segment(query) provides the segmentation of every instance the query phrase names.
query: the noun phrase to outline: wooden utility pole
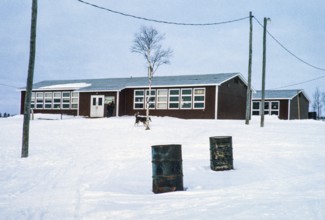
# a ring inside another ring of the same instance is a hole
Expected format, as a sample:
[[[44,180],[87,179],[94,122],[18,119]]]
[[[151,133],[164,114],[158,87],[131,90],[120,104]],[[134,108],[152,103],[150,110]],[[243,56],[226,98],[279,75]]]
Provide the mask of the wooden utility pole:
[[[298,118],[300,121],[301,117],[300,114],[301,116],[300,111],[300,92],[301,91],[297,90],[297,95],[298,109]]]
[[[249,43],[249,55],[248,72],[248,85],[247,92],[246,109],[246,117],[245,124],[249,125],[249,121],[251,116],[251,81],[252,63],[252,34],[253,30],[252,21],[253,16],[251,11],[250,13],[250,26]]]
[[[21,157],[23,158],[28,157],[29,147],[29,132],[30,116],[31,98],[33,81],[34,69],[35,61],[36,41],[36,37],[37,15],[37,0],[33,0],[32,3],[32,12],[31,23],[30,44],[30,49],[29,60],[28,73],[26,89],[24,104],[24,114],[23,129],[22,148]]]
[[[264,127],[264,112],[265,94],[265,79],[266,61],[266,43],[267,25],[267,21],[270,19],[268,18],[264,18],[264,23],[263,40],[263,58],[262,75],[262,93],[261,102],[260,111],[261,119],[260,126],[263,127]]]

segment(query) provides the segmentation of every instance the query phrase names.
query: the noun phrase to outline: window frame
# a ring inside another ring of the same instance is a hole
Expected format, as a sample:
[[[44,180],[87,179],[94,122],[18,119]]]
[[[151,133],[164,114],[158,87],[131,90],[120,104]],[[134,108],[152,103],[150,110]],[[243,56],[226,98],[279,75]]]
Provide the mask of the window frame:
[[[62,91],[61,97],[62,95],[61,102],[61,109],[70,109],[71,102],[70,98],[71,100],[71,92],[69,91]],[[64,96],[64,94],[69,94],[69,96]]]
[[[261,101],[252,101],[252,115],[257,116],[261,115],[260,114],[260,111]],[[254,103],[257,103],[258,104],[258,108],[254,108]]]
[[[70,108],[73,109],[78,109],[79,105],[79,92],[73,92],[72,90],[71,95]]]
[[[193,109],[205,109],[205,105],[206,89],[204,88],[193,88]],[[203,90],[203,94],[196,94],[196,90],[197,91],[199,90]],[[196,97],[203,97],[203,100],[195,100]],[[196,107],[195,104],[203,104],[203,107]]]
[[[44,109],[44,93],[42,92],[36,92],[35,101],[36,101],[35,105],[36,109]],[[42,95],[40,96],[37,95]],[[40,106],[42,107],[39,107]]]
[[[270,111],[270,105],[269,101],[264,101],[264,115],[269,115]]]
[[[52,109],[53,105],[53,93],[51,92],[44,92],[44,109]],[[49,96],[46,95],[51,95]]]
[[[264,115],[274,115],[279,116],[280,112],[280,101],[272,100],[268,101],[265,101],[264,104]],[[254,116],[258,116],[260,115],[261,103],[263,102],[259,101],[252,101],[252,115]],[[255,108],[254,107],[254,103],[258,103],[259,109]],[[277,103],[277,109],[273,108],[273,103]]]
[[[151,93],[149,96],[149,89],[146,89],[145,92],[145,103],[144,108],[147,109],[147,101],[149,98],[149,109],[156,109],[156,89],[151,89]]]
[[[279,116],[280,110],[280,101],[270,101],[270,105],[269,103],[270,109],[270,115],[274,115]],[[273,108],[273,103],[277,103],[277,108],[275,108],[277,109]],[[276,112],[276,114],[272,114],[275,112]]]
[[[157,89],[156,94],[156,109],[167,109],[168,107],[168,89]],[[161,92],[166,92],[162,94],[161,93]],[[160,100],[163,99],[165,100]],[[164,106],[161,106],[162,105]]]
[[[180,109],[180,98],[181,90],[178,88],[172,88],[174,89],[169,89],[168,92],[168,109],[174,109],[172,110],[179,109]],[[173,101],[170,99],[174,97],[177,97],[178,99],[179,100],[175,101],[173,99]],[[172,91],[178,91],[178,94],[171,94]],[[171,107],[171,104],[177,104],[177,107]]]
[[[206,91],[207,91],[205,87],[186,87],[180,88],[174,87],[176,88],[157,88],[151,89],[151,94],[149,97],[149,89],[133,89],[133,110],[142,109],[147,109],[146,102],[147,99],[150,99],[149,105],[151,110],[202,110],[206,109]]]
[[[60,91],[55,91],[57,92],[53,92],[53,109],[61,109],[62,96],[62,92]],[[58,95],[59,93],[59,97],[55,95]],[[55,100],[59,100],[58,102]]]
[[[144,109],[145,105],[145,90],[143,89],[138,89],[134,90],[133,106],[133,109]],[[138,92],[142,92],[142,95],[137,95],[136,93]],[[142,98],[142,101],[137,101],[137,98],[141,98],[140,99]],[[141,105],[142,103],[142,107],[136,107],[136,105]]]
[[[32,92],[31,97],[31,109],[35,109],[36,105],[35,106],[36,98],[36,92]]]
[[[180,99],[181,97],[180,102],[180,109],[184,109],[191,110],[193,106],[193,89],[191,88],[182,88],[181,90]],[[189,94],[183,94],[183,91],[187,91],[187,90],[192,92]],[[184,107],[185,104],[190,104],[190,106],[188,107]],[[184,100],[184,98],[188,98],[189,96],[190,100]]]

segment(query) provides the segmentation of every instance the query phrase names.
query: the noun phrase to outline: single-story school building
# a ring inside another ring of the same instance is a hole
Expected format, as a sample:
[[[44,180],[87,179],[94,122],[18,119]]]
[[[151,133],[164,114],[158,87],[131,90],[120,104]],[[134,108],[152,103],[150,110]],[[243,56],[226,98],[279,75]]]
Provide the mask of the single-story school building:
[[[240,73],[224,73],[220,74],[190,75],[162,76],[153,77],[151,94],[149,94],[148,77],[115,78],[74,80],[53,80],[38,82],[33,85],[31,107],[35,113],[69,114],[90,117],[105,117],[107,113],[106,108],[108,104],[114,103],[114,107],[113,116],[134,115],[137,111],[141,114],[145,115],[147,98],[149,98],[150,115],[175,117],[187,119],[245,119],[245,111],[247,88],[247,83]],[[21,114],[23,113],[25,93],[27,91],[21,90]]]
[[[300,90],[266,90],[265,92],[264,115],[277,115],[281,119],[308,119],[309,101],[308,97],[306,95],[303,90],[299,89]],[[253,93],[252,102],[252,115],[260,115],[261,103],[262,95],[261,91],[256,91],[256,93]]]

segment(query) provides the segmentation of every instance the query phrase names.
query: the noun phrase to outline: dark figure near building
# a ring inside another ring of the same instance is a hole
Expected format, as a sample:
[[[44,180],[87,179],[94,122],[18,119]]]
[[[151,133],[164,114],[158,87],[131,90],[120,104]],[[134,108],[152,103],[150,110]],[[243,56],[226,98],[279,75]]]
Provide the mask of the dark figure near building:
[[[114,108],[115,106],[113,101],[111,102],[107,105],[107,117],[112,117],[113,115]]]

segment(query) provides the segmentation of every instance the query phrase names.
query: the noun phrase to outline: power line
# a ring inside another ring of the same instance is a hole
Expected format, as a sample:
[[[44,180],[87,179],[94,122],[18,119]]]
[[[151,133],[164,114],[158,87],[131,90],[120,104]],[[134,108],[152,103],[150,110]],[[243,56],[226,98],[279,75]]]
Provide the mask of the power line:
[[[0,83],[0,86],[4,86],[12,88],[18,89],[20,89],[16,87],[11,85]]]
[[[325,69],[323,68],[321,68],[311,64],[300,58],[288,49],[268,31],[267,30],[268,35],[277,43],[286,51],[291,55],[303,63],[311,67],[321,71],[325,71]],[[272,89],[281,89],[290,87],[307,83],[324,78],[325,78],[325,75],[318,77],[308,80],[297,83],[287,85],[275,88]],[[253,17],[262,28],[263,26],[259,20],[255,17]]]
[[[302,59],[296,55],[288,49],[281,43],[268,31],[267,32],[272,39],[278,44],[286,51],[294,57],[303,63],[309,66],[318,70],[325,71],[325,68],[318,67],[309,63],[306,61]],[[263,27],[263,26],[255,16],[253,18],[257,21],[260,26]]]
[[[100,9],[124,16],[129,17],[136,19],[143,20],[151,22],[167,24],[172,25],[192,26],[209,26],[226,24],[235,22],[247,19],[249,18],[249,16],[232,20],[224,21],[220,22],[204,23],[186,23],[167,21],[159,20],[148,18],[137,16],[121,12],[117,11],[104,7],[94,4],[81,0],[76,0],[84,4]]]
[[[272,89],[281,89],[294,86],[303,84],[314,81],[320,79],[325,78],[325,74],[324,76],[321,76],[316,78],[301,82],[288,85],[275,88]]]
[[[124,16],[147,21],[151,22],[167,24],[172,25],[194,26],[210,26],[231,23],[243,20],[250,18],[250,16],[245,17],[232,20],[219,22],[205,23],[186,23],[167,21],[160,20],[142,17],[129,14],[122,12],[117,11],[104,7],[94,4],[81,0],[76,0],[84,4],[103,10]],[[311,64],[308,62],[302,59],[296,55],[287,48],[268,31],[267,30],[267,34],[281,47],[291,55],[301,62],[311,67],[321,71],[325,71],[325,69]],[[306,83],[317,80],[323,78],[325,78],[325,75],[316,78],[298,83],[292,84],[286,86],[278,87],[277,89],[289,87]],[[253,17],[261,27],[264,27],[258,19],[254,16]]]

